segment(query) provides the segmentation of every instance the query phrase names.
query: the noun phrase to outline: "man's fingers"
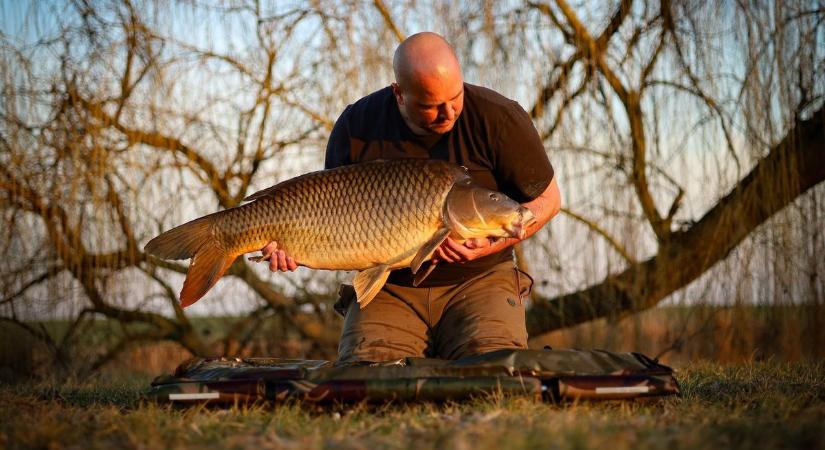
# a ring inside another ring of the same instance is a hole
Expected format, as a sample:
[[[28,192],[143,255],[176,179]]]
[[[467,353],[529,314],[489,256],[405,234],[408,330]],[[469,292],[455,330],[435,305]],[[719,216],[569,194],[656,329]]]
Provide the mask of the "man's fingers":
[[[294,271],[298,268],[298,264],[292,257],[287,255],[283,250],[279,249],[276,241],[272,241],[261,249],[262,255],[253,259],[257,262],[269,260],[269,269],[273,272]]]
[[[460,260],[465,261],[469,260],[473,253],[473,250],[462,245],[462,246],[457,248],[453,250]]]
[[[467,247],[464,242],[460,243],[452,239],[448,239],[445,243],[445,247],[455,255],[463,261],[467,260],[471,257],[473,253],[473,249]]]
[[[471,238],[466,241],[465,244],[466,247],[472,249],[477,249],[489,247],[491,244],[491,239],[485,238]]]
[[[283,250],[278,250],[275,254],[277,261],[278,267],[280,271],[287,271],[288,269],[287,263],[286,260],[286,254]]]
[[[272,257],[275,255],[270,254],[269,260],[269,267],[270,271],[274,272],[278,272],[279,270],[277,257]]]
[[[463,261],[462,256],[450,247],[444,243],[439,249],[439,258],[451,263],[455,262],[459,262]]]
[[[435,252],[434,255],[433,260],[440,260],[445,261],[449,263],[453,262],[450,257],[446,254],[442,247],[438,247]]]
[[[442,244],[438,249],[439,251],[439,256],[444,260],[451,263],[462,262],[463,260],[462,256],[457,252],[457,247],[461,246],[452,239],[448,237]]]
[[[262,255],[261,256],[261,260],[269,260],[273,252],[277,251],[278,245],[277,247],[277,242],[273,241],[272,241],[262,248],[261,251]]]

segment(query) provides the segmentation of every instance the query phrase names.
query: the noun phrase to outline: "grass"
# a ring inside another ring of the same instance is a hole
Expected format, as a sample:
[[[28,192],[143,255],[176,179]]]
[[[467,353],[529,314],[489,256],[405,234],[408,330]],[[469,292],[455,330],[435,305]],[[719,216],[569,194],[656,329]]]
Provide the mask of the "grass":
[[[355,405],[321,408],[300,404],[239,406],[223,409],[196,407],[185,409],[139,402],[139,394],[148,384],[148,377],[122,377],[82,381],[36,382],[0,385],[0,447],[5,448],[326,448],[439,448],[450,449],[547,448],[570,449],[600,448],[623,449],[721,448],[825,448],[825,361],[784,364],[764,362],[735,366],[693,363],[678,371],[683,395],[649,402],[575,403],[556,405],[520,398],[485,397],[462,403],[426,404]]]

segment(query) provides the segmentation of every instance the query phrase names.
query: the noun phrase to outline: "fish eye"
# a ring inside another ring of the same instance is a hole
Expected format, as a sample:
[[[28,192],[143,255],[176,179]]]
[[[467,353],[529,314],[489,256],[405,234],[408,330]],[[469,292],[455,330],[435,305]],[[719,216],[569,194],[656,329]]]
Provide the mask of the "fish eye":
[[[498,196],[494,193],[490,193],[489,196],[489,198],[495,201],[497,201],[499,200]]]

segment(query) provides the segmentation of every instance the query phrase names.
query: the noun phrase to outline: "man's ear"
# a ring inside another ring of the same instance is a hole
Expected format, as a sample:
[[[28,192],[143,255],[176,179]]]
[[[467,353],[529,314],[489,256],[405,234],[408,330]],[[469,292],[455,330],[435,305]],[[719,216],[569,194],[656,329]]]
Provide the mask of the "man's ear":
[[[395,98],[398,105],[404,105],[404,100],[402,92],[400,86],[396,83],[395,82],[391,84],[393,94]]]

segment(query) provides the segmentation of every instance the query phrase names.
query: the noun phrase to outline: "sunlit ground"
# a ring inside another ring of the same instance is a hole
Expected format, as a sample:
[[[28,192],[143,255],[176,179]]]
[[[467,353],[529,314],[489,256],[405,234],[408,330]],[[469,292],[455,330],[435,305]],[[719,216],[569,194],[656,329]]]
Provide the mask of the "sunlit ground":
[[[459,449],[538,448],[612,448],[616,449],[679,448],[789,448],[812,449],[825,447],[825,362],[801,362],[790,364],[760,363],[724,367],[715,364],[693,363],[678,371],[683,396],[640,402],[573,403],[554,405],[529,399],[486,397],[460,403],[426,404],[353,405],[321,408],[298,404],[265,404],[218,409],[196,407],[179,409],[140,402],[140,393],[148,386],[148,377],[98,376],[82,381],[29,382],[0,385],[0,446],[7,448],[431,448]]]

